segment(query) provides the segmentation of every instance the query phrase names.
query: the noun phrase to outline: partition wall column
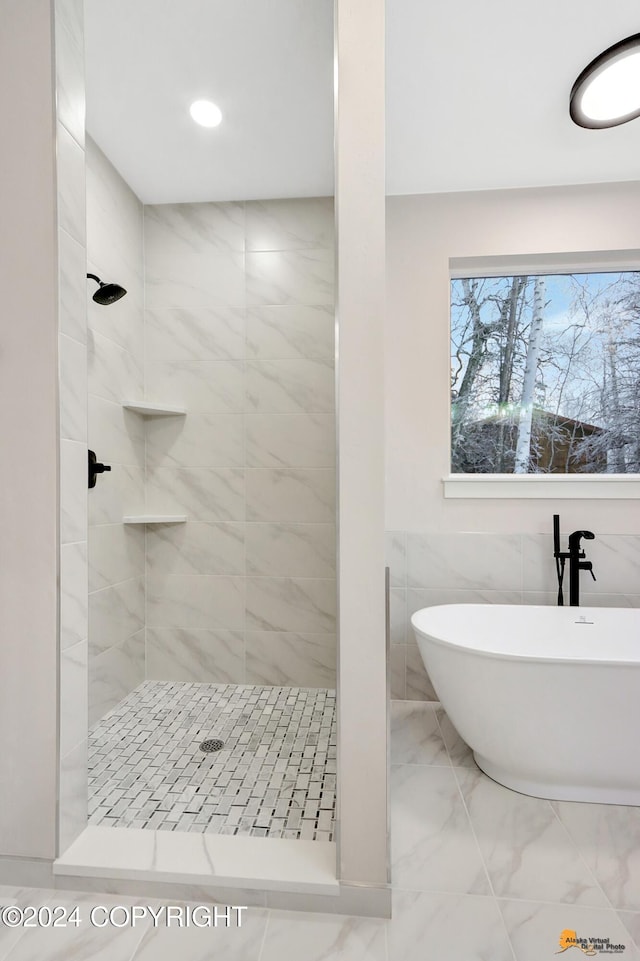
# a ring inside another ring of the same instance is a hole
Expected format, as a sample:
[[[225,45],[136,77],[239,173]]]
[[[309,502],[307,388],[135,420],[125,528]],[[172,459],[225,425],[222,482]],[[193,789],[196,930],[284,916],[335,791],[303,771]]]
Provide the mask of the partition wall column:
[[[337,358],[339,545],[339,676],[338,680],[339,732],[338,736],[339,840],[338,878],[345,883],[381,888],[388,880],[387,739],[388,731],[385,627],[384,542],[383,334],[385,285],[384,77],[384,0],[336,0],[337,64],[336,121],[337,298],[338,352]]]

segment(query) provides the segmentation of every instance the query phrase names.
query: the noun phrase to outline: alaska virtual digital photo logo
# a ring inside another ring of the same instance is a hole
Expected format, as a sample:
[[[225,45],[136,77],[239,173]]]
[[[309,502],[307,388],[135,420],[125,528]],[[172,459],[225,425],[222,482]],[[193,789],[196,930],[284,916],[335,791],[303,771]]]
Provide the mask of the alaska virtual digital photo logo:
[[[561,933],[559,940],[560,950],[555,954],[561,954],[573,948],[575,948],[586,956],[593,957],[600,955],[605,955],[622,954],[627,947],[623,944],[612,943],[610,938],[598,937],[578,937],[576,930],[564,929]]]

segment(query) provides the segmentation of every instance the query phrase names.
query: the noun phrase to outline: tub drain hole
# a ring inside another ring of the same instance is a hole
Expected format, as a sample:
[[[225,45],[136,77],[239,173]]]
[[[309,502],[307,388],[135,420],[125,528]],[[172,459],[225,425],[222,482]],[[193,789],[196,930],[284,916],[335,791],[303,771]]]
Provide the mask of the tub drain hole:
[[[207,753],[215,752],[221,750],[224,746],[224,742],[217,738],[209,738],[211,739],[206,739],[199,745],[199,749],[204,752]]]

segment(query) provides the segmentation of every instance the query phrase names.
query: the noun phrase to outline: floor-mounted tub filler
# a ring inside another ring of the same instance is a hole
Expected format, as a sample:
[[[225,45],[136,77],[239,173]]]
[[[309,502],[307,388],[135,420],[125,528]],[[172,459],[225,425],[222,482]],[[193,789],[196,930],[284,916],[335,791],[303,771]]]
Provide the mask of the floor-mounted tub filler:
[[[451,722],[472,749],[478,766],[489,776],[512,790],[542,798],[640,806],[640,766],[637,760],[637,745],[640,728],[640,609],[490,605],[445,605],[422,609],[413,615],[412,622],[424,664]]]

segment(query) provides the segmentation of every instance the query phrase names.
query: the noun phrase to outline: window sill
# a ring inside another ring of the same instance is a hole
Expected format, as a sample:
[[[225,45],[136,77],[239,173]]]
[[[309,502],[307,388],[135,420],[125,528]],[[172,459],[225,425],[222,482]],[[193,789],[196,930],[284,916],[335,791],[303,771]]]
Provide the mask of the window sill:
[[[444,498],[521,499],[526,498],[539,499],[640,499],[640,474],[619,475],[515,475],[493,474],[472,475],[456,474],[443,478]]]

